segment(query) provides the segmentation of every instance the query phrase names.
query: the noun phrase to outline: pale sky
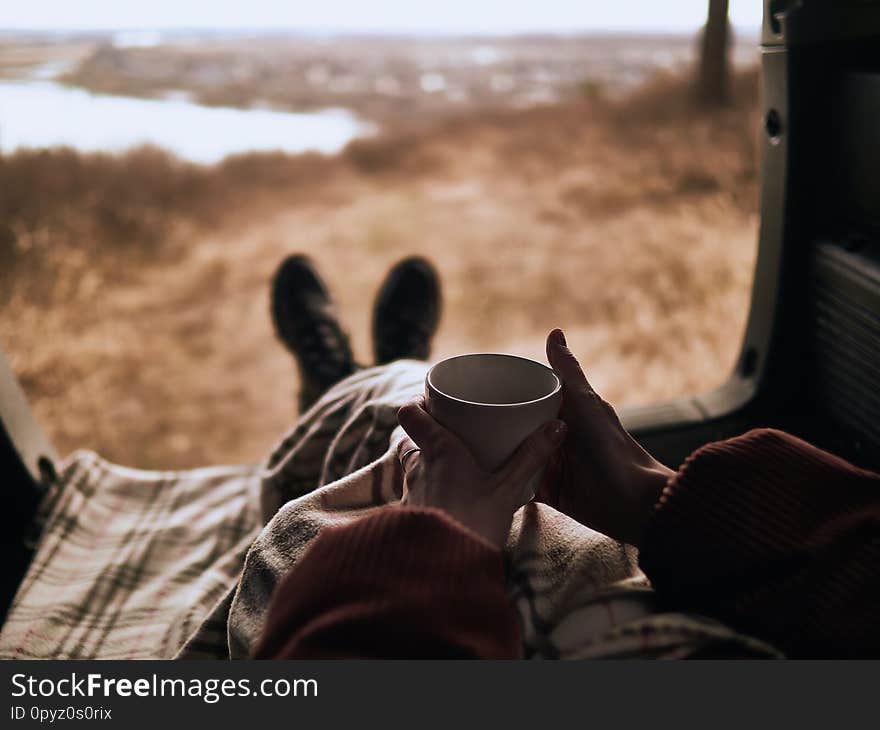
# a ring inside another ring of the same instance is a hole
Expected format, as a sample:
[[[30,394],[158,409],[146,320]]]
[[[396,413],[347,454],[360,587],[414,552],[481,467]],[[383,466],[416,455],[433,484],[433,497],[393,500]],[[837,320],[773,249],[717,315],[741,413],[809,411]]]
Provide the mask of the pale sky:
[[[408,0],[0,0],[0,29],[60,29],[67,30],[135,28],[273,28],[312,31],[480,33],[599,30],[692,31],[704,22],[708,0],[435,0],[431,2]],[[730,17],[734,25],[755,29],[761,24],[762,0],[730,0]]]

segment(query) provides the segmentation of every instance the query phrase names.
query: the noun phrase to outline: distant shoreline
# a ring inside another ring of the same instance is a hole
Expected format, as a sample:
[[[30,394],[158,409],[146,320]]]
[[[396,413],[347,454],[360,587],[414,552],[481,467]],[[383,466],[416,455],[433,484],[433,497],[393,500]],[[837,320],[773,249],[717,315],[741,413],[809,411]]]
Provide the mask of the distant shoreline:
[[[185,96],[200,106],[307,113],[340,107],[383,130],[418,131],[445,121],[507,109],[520,109],[581,100],[589,104],[626,94],[657,76],[688,74],[697,58],[697,33],[610,34],[593,31],[588,33],[492,35],[415,35],[365,33],[340,35],[274,29],[152,30],[142,29],[77,33],[44,31],[36,34],[0,33],[0,79],[24,78],[52,66],[52,80],[96,94],[160,100]],[[736,35],[730,52],[736,68],[752,66],[757,60],[757,39]]]

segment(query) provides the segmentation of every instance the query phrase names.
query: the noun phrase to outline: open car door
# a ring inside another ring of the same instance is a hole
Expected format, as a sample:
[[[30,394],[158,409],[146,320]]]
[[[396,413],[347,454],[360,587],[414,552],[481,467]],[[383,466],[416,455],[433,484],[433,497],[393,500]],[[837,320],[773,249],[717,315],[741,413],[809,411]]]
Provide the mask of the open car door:
[[[784,429],[865,468],[880,468],[880,181],[880,3],[875,0],[766,0],[762,33],[762,169],[758,258],[748,322],[736,368],[722,387],[705,395],[625,411],[624,422],[652,453],[671,465],[679,464],[695,447],[760,425]]]

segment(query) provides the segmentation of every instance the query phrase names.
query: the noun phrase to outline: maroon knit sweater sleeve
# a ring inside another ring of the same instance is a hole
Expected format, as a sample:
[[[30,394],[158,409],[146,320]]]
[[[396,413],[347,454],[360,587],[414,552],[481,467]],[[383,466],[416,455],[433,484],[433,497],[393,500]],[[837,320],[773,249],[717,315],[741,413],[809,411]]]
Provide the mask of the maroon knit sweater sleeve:
[[[438,510],[387,508],[347,525],[325,529],[303,557],[278,586],[270,604],[266,626],[255,652],[255,658],[518,658],[520,651],[519,628],[504,587],[502,556],[498,550]]]
[[[772,430],[756,430],[731,440],[709,444],[695,452],[669,482],[657,504],[641,548],[640,563],[666,606],[701,612],[769,641],[791,656],[880,656],[880,476],[857,468],[790,435]]]

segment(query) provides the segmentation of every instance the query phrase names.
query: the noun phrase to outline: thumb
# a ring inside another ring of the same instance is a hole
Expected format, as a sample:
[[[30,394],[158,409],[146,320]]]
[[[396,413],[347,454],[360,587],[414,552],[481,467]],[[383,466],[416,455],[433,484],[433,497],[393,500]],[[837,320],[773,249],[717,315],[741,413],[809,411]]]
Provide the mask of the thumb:
[[[547,337],[546,353],[550,364],[562,381],[567,391],[571,393],[590,393],[592,389],[577,359],[568,347],[564,334],[561,329],[556,328]]]
[[[563,421],[555,420],[549,422],[532,433],[517,449],[499,473],[502,483],[513,489],[518,489],[542,467],[543,467],[565,439],[567,427]]]

